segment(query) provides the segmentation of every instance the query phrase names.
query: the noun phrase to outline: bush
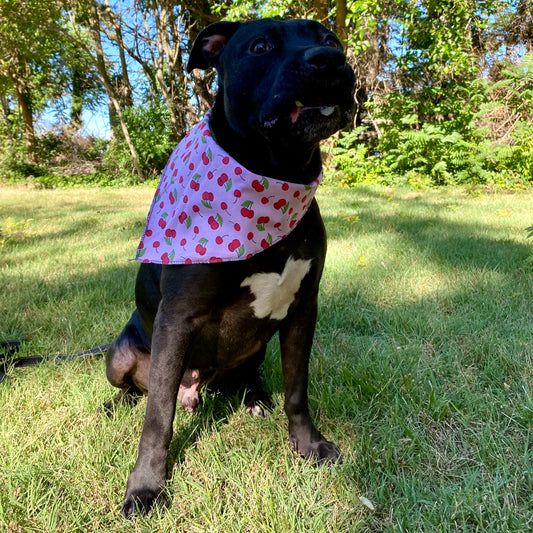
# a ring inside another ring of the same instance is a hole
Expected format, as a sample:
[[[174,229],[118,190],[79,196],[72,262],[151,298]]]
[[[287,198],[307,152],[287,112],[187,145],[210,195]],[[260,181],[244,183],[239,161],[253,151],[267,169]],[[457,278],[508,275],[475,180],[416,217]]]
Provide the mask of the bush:
[[[164,103],[158,102],[142,106],[137,106],[129,108],[125,111],[124,116],[133,143],[136,150],[145,179],[155,179],[160,175],[175,145],[169,124],[170,120],[167,108]],[[112,141],[104,157],[101,173],[112,176],[112,179],[124,184],[131,184],[141,181],[135,174],[135,170],[129,149],[123,138]]]
[[[453,86],[450,82],[444,87],[425,87],[417,94],[404,95],[395,92],[368,104],[380,135],[372,142],[361,142],[361,128],[341,135],[338,145],[333,151],[339,180],[349,185],[367,181],[387,183],[408,182],[412,184],[427,182],[436,185],[489,184],[511,188],[533,186],[533,67],[533,54],[524,58],[524,64],[504,71],[505,79],[492,84],[483,79],[467,80]]]

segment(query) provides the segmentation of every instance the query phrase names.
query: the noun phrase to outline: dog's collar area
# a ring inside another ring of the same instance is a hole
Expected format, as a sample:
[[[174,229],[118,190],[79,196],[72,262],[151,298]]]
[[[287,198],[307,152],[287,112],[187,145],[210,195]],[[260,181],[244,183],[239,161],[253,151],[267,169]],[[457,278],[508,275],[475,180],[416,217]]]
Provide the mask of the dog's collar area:
[[[136,261],[163,264],[179,264],[212,263],[247,259],[269,248],[287,236],[299,223],[309,208],[322,177],[322,173],[309,185],[296,184],[252,173],[236,161],[215,142],[209,125],[211,111],[205,116],[178,145],[172,154],[164,170],[150,209],[144,233],[136,253]]]

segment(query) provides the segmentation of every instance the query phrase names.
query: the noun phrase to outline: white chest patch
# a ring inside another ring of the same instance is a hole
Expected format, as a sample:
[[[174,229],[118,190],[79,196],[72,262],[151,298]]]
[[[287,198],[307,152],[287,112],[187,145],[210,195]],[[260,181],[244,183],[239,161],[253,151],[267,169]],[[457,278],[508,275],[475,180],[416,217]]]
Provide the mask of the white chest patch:
[[[303,279],[309,272],[311,265],[311,259],[307,260],[300,259],[296,260],[291,255],[285,265],[283,272],[280,274],[274,272],[268,273],[258,273],[248,277],[243,280],[241,287],[250,287],[250,291],[256,299],[251,304],[256,318],[264,318],[268,317],[277,320],[281,320],[287,315],[289,307],[293,301]]]

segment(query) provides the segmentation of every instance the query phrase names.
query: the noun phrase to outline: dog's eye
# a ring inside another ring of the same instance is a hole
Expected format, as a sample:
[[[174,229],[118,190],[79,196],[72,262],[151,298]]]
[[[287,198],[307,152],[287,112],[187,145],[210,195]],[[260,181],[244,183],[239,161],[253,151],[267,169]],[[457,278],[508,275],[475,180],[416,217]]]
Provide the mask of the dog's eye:
[[[340,48],[339,42],[337,40],[333,35],[327,35],[324,42],[325,46],[335,48]]]
[[[259,54],[257,55],[263,54],[269,51],[270,47],[266,40],[262,39],[257,39],[257,40],[253,42],[250,48],[250,50],[255,54]]]

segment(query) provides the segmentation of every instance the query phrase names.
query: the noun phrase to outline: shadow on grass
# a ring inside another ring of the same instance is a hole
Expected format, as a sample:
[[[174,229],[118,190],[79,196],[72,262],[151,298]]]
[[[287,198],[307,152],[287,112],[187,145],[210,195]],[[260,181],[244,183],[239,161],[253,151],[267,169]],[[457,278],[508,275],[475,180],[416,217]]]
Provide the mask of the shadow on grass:
[[[498,237],[496,228],[490,226],[468,221],[459,222],[446,220],[447,210],[455,207],[437,204],[419,199],[393,199],[399,206],[397,210],[391,209],[389,214],[383,214],[384,196],[374,192],[364,191],[364,198],[374,198],[380,206],[374,211],[372,201],[358,201],[355,194],[353,202],[345,203],[342,208],[342,214],[334,216],[323,216],[329,240],[345,239],[347,234],[353,231],[355,242],[360,232],[368,236],[391,233],[404,242],[406,249],[412,248],[434,263],[449,267],[461,268],[467,266],[509,272],[515,272],[532,253],[532,246],[511,240]],[[346,222],[351,217],[358,217],[359,223],[347,231]],[[528,231],[526,224],[520,236],[525,237]],[[433,211],[431,215],[426,214]]]

